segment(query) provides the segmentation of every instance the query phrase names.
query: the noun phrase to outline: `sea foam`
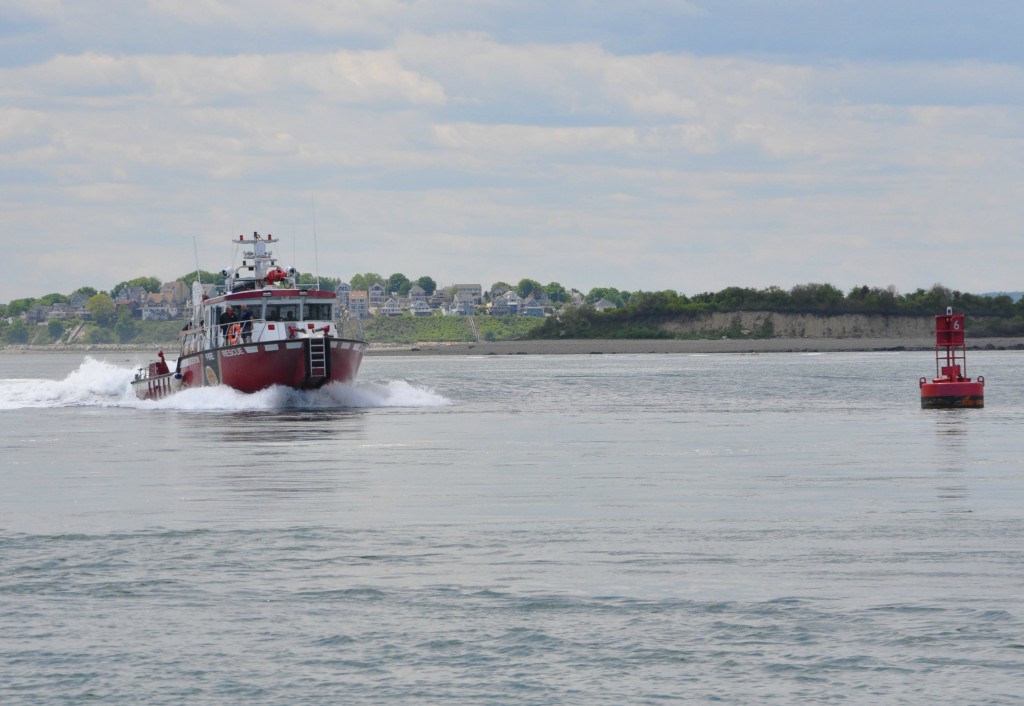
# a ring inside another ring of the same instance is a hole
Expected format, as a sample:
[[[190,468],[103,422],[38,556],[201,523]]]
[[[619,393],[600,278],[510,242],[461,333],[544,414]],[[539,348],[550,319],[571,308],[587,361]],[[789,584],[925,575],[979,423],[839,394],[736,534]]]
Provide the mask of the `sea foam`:
[[[121,366],[87,357],[79,367],[62,380],[21,378],[0,380],[0,410],[86,406],[149,409],[176,409],[189,411],[218,410],[329,409],[342,408],[415,407],[435,407],[450,404],[449,399],[431,390],[417,387],[403,380],[366,382],[334,383],[318,390],[302,391],[276,386],[249,395],[224,386],[188,389],[159,400],[138,400],[131,388],[136,368]]]

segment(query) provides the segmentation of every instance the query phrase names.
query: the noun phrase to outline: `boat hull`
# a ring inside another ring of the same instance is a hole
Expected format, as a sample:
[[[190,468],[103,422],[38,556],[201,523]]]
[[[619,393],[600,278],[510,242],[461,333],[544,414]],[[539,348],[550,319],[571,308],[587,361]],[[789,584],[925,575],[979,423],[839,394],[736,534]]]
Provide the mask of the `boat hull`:
[[[926,409],[949,408],[984,408],[984,383],[972,381],[934,381],[921,383],[921,406]]]
[[[224,385],[243,392],[252,393],[278,385],[298,389],[316,389],[333,382],[348,382],[356,377],[367,344],[361,341],[333,338],[306,339],[232,345],[185,355],[177,362],[181,383],[179,389]],[[137,396],[143,399],[157,399],[175,391],[170,384],[166,384],[158,378],[142,378],[133,383]]]

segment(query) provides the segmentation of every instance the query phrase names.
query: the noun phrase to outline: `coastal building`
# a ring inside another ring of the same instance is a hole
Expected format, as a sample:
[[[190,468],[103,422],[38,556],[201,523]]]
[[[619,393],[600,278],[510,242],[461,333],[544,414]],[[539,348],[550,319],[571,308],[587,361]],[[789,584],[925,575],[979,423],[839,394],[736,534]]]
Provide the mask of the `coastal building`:
[[[473,316],[475,313],[475,303],[470,294],[461,292],[457,292],[454,298],[446,310],[447,315],[464,316]]]
[[[428,316],[433,314],[433,311],[425,301],[414,301],[410,304],[409,311],[415,316]]]
[[[430,307],[435,310],[441,310],[444,305],[444,294],[442,290],[436,290],[433,294],[428,296],[427,302]]]
[[[354,318],[359,319],[369,317],[370,313],[369,296],[368,291],[351,291],[348,303],[349,318]]]
[[[163,283],[160,289],[160,293],[165,300],[175,307],[181,307],[189,301],[189,289],[182,280],[176,280],[175,281]]]
[[[73,316],[77,316],[81,317],[83,313],[87,313],[87,303],[90,297],[89,295],[80,292],[71,297],[69,304]]]
[[[46,315],[47,320],[64,320],[73,316],[72,310],[69,304],[57,302],[52,305]]]
[[[140,286],[126,286],[113,293],[113,298],[116,304],[120,302],[119,305],[128,306],[133,302],[136,308],[140,309],[146,302],[149,293],[146,289]]]
[[[510,314],[510,309],[508,301],[503,296],[499,296],[492,301],[487,312],[493,316],[506,316]]]
[[[21,316],[25,321],[26,323],[33,324],[46,322],[50,307],[42,304],[36,303],[24,312]]]
[[[383,306],[387,295],[384,286],[378,283],[371,286],[367,289],[368,298],[369,309],[377,309]]]
[[[545,313],[544,307],[535,298],[531,297],[523,301],[520,308],[520,312],[523,316],[544,317]]]
[[[400,316],[403,312],[397,301],[393,298],[388,298],[386,302],[379,308],[379,313],[386,316]]]
[[[149,293],[147,300],[141,311],[141,319],[148,321],[164,321],[177,318],[180,312],[179,307],[168,298],[161,293]]]
[[[509,290],[501,297],[507,302],[509,313],[514,315],[519,313],[520,309],[521,299],[514,290]]]
[[[346,282],[341,282],[336,288],[335,293],[338,299],[339,305],[343,310],[349,308],[349,298],[351,291],[351,285]]]
[[[494,284],[490,290],[490,299],[493,301],[504,296],[508,292],[513,290],[510,286],[503,284]]]
[[[473,303],[473,304],[478,305],[483,303],[482,294],[482,286],[479,284],[456,284],[451,286],[458,296]]]
[[[420,302],[426,304],[428,299],[426,291],[418,285],[413,285],[409,290],[409,296],[411,303]]]

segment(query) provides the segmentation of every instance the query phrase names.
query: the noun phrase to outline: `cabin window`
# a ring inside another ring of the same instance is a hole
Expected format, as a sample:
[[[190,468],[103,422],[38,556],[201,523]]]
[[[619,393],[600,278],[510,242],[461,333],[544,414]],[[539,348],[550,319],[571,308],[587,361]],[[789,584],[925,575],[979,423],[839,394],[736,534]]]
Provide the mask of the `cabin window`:
[[[267,303],[265,317],[267,321],[297,321],[300,307],[298,303]]]
[[[302,302],[278,303],[267,303],[264,318],[268,321],[332,321],[333,303],[319,303],[304,301]]]
[[[331,320],[331,313],[332,305],[328,303],[313,303],[307,301],[304,306],[304,320],[323,321],[327,321]]]

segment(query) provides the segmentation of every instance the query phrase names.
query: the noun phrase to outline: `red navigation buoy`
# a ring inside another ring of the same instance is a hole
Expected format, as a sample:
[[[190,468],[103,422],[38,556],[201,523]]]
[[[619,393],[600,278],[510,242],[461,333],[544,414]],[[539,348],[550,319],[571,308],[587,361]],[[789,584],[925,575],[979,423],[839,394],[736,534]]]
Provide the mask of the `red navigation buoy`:
[[[936,332],[936,377],[930,382],[924,377],[920,378],[921,400],[921,408],[980,408],[984,406],[984,377],[979,375],[976,381],[966,376],[966,352],[964,332],[964,315],[952,313],[952,307],[947,307],[946,315],[935,316]]]

